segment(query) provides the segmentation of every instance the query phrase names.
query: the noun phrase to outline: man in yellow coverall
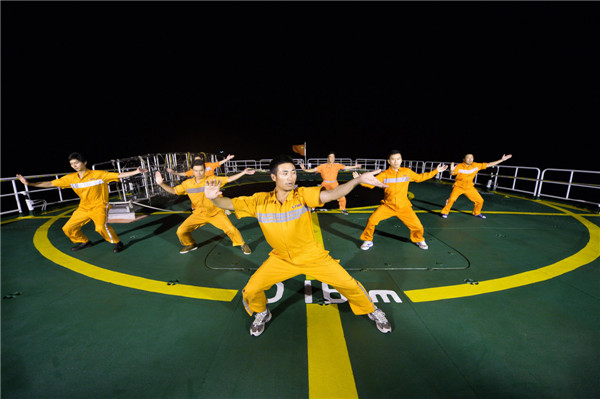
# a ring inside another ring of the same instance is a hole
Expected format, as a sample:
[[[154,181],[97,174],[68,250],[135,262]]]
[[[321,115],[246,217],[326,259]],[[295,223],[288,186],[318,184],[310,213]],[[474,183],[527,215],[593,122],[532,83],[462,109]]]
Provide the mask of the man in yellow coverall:
[[[306,172],[311,173],[319,172],[323,180],[321,186],[327,190],[331,190],[338,186],[339,184],[337,180],[338,172],[341,170],[350,170],[360,168],[362,165],[346,166],[339,163],[335,163],[335,152],[330,152],[327,158],[327,162],[311,169],[305,169],[304,163],[300,163],[300,167]],[[346,208],[346,199],[345,196],[338,199],[339,208],[344,215],[348,215]]]
[[[441,218],[447,218],[453,204],[463,194],[474,203],[473,216],[486,219],[481,213],[484,200],[474,186],[474,181],[475,177],[480,170],[495,166],[511,158],[513,155],[503,155],[501,159],[493,162],[483,163],[475,163],[473,154],[466,154],[462,163],[456,165],[451,162],[451,174],[456,176],[452,191],[441,213]]]
[[[206,180],[204,160],[196,159],[191,166],[194,173],[194,177],[186,180],[174,187],[171,187],[165,183],[159,171],[156,172],[155,177],[156,183],[167,192],[178,195],[188,195],[192,203],[193,213],[177,228],[177,235],[183,247],[179,252],[182,254],[192,251],[198,248],[196,243],[191,233],[198,228],[208,223],[224,231],[231,240],[234,246],[240,246],[244,254],[249,255],[251,251],[250,247],[245,243],[239,231],[232,223],[223,210],[213,205],[213,203],[204,196]],[[213,176],[210,178],[218,180],[222,184],[234,181],[246,174],[254,174],[255,170],[250,169],[245,170],[229,177],[217,177]]]
[[[401,220],[410,230],[410,240],[422,249],[427,250],[428,246],[424,239],[424,229],[416,214],[412,208],[412,205],[408,198],[408,187],[410,182],[423,182],[446,170],[448,166],[440,164],[437,168],[427,173],[417,174],[410,169],[401,167],[402,159],[400,152],[397,150],[391,150],[388,160],[390,168],[374,177],[388,186],[384,191],[384,198],[379,206],[368,219],[367,224],[360,238],[364,241],[360,249],[367,250],[373,246],[373,237],[376,226],[382,221],[394,216]]]
[[[235,155],[229,154],[227,157],[220,161],[216,162],[205,162],[205,177],[213,176],[215,174],[215,170],[222,165],[235,157]],[[175,172],[172,168],[167,168],[166,171],[172,174],[183,177],[191,177],[195,175],[192,169],[185,172]],[[201,159],[203,160],[204,158],[200,156],[195,156],[193,160]]]
[[[353,188],[362,183],[386,187],[372,176],[377,172],[368,173],[341,185],[332,190],[325,190],[321,187],[296,187],[296,171],[292,158],[284,155],[272,159],[270,166],[271,178],[275,183],[275,190],[271,192],[260,192],[253,195],[230,198],[220,196],[220,181],[207,181],[205,194],[216,206],[235,212],[238,218],[247,217],[255,217],[268,243],[273,249],[266,260],[252,276],[243,290],[243,302],[247,312],[251,315],[255,313],[255,318],[250,328],[250,335],[259,336],[264,331],[265,325],[272,317],[267,305],[265,291],[277,283],[301,274],[309,275],[333,287],[347,299],[353,312],[357,315],[367,314],[381,332],[386,333],[391,331],[391,325],[385,317],[385,313],[376,307],[362,284],[355,279],[317,243],[314,235],[310,208],[319,206],[348,194]]]
[[[51,181],[37,182],[29,182],[20,174],[16,175],[24,185],[48,188],[52,187],[71,188],[81,198],[79,206],[73,213],[71,217],[63,227],[63,231],[72,242],[76,244],[71,250],[76,251],[92,246],[91,241],[82,233],[81,228],[91,220],[95,223],[95,230],[107,241],[114,244],[113,252],[117,253],[123,250],[124,246],[112,227],[107,224],[107,216],[110,205],[108,198],[108,183],[148,171],[140,168],[132,172],[118,173],[87,169],[87,161],[80,153],[71,153],[68,158],[71,166],[76,172]]]

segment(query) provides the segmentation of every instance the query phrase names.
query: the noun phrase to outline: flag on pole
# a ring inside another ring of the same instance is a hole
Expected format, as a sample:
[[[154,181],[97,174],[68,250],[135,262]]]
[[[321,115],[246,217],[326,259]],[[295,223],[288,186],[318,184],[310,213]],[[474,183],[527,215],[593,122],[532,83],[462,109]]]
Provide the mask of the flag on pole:
[[[307,155],[306,154],[305,149],[306,151],[306,143],[298,145],[293,145],[292,148],[293,152],[295,152],[303,156]]]

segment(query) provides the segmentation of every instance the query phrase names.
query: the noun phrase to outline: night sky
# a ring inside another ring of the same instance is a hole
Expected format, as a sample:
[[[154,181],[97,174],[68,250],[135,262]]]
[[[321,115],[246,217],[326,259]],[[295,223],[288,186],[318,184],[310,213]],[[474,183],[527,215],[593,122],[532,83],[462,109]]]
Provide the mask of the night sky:
[[[2,23],[2,177],[69,171],[67,155],[74,150],[86,154],[91,164],[140,154],[190,151],[235,154],[237,159],[260,159],[291,152],[291,145],[307,142],[308,157],[325,157],[331,149],[341,157],[386,158],[390,149],[398,148],[405,159],[460,161],[465,153],[474,153],[477,161],[492,161],[512,152],[511,165],[600,170],[598,159],[600,94],[598,51],[599,3],[581,2],[379,2],[165,2],[1,2]]]

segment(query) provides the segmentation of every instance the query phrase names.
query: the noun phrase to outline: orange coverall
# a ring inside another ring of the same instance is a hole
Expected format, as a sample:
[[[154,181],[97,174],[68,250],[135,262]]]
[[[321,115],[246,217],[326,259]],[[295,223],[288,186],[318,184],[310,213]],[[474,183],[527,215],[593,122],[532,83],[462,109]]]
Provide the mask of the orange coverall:
[[[209,200],[204,196],[204,189],[207,178],[203,178],[199,183],[195,183],[195,178],[191,178],[174,187],[176,194],[181,195],[188,195],[192,203],[193,213],[177,228],[177,235],[180,241],[183,246],[195,245],[195,241],[191,233],[198,228],[208,223],[224,231],[232,241],[234,246],[239,246],[245,243],[239,231],[232,223],[225,213],[223,209],[217,207]],[[228,177],[211,177],[221,181],[221,185],[226,185]]]
[[[463,162],[457,165],[452,174],[456,176],[452,191],[441,213],[447,215],[450,211],[453,204],[463,194],[474,203],[473,215],[479,215],[481,212],[484,200],[474,186],[474,179],[479,170],[483,170],[487,168],[487,163],[477,163],[473,162],[470,166]]]
[[[62,188],[72,188],[77,195],[81,198],[79,206],[73,213],[71,217],[63,227],[63,231],[73,243],[85,243],[90,240],[81,232],[82,227],[91,220],[94,222],[95,229],[106,241],[115,244],[121,241],[112,227],[108,226],[107,221],[107,215],[109,207],[108,192],[108,183],[119,180],[118,173],[109,172],[98,170],[87,170],[81,179],[77,172],[66,175],[51,182],[54,186]]]
[[[328,163],[319,165],[316,169],[320,173],[323,180],[321,186],[327,190],[331,190],[338,186],[337,177],[339,170],[345,169],[345,165],[337,163],[330,164]],[[337,200],[338,201],[340,210],[346,210],[346,197],[342,197]]]
[[[319,199],[322,187],[296,187],[282,204],[277,200],[275,191],[257,193],[251,196],[237,197],[232,199],[234,209],[238,218],[247,217],[255,217],[269,245],[273,248],[267,259],[251,277],[243,290],[243,302],[247,312],[251,315],[255,312],[261,312],[266,309],[267,301],[265,292],[275,284],[301,274],[306,274],[333,287],[348,300],[353,313],[360,315],[373,312],[375,307],[368,293],[359,281],[355,279],[317,243],[314,234],[310,208],[323,206]]]
[[[407,199],[409,182],[415,182],[420,183],[433,177],[438,173],[436,169],[426,173],[418,174],[409,169],[400,167],[397,173],[391,167],[375,177],[388,186],[384,191],[384,198],[379,206],[368,219],[367,224],[360,238],[365,241],[372,241],[375,228],[380,222],[394,216],[401,220],[410,230],[410,240],[415,243],[423,241],[424,228],[413,209],[411,202]],[[366,186],[371,188],[374,186]]]

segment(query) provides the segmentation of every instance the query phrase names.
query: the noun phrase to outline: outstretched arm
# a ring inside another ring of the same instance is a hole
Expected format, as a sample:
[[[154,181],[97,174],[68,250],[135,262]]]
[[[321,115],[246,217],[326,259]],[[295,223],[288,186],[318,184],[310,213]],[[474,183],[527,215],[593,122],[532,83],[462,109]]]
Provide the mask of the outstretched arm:
[[[175,190],[171,187],[164,183],[164,178],[163,180],[162,176],[159,171],[156,171],[155,176],[156,183],[163,189],[169,193],[172,194],[176,194]]]
[[[134,171],[127,172],[121,173],[119,173],[118,177],[120,178],[124,178],[129,177],[142,173],[148,172],[148,170],[140,167],[139,167]]]
[[[255,173],[255,170],[250,168],[247,168],[243,171],[228,177],[228,183],[232,182],[238,179],[244,175],[246,174],[251,175]]]
[[[512,156],[512,154],[506,155],[504,154],[500,160],[489,162],[487,164],[488,167],[492,167],[497,165],[511,158]]]
[[[365,173],[343,184],[338,186],[332,190],[322,190],[320,194],[320,200],[323,204],[331,201],[336,200],[350,193],[357,185],[361,184],[365,184],[377,187],[384,188],[389,187],[373,177],[382,171],[377,169],[376,171]]]
[[[231,198],[226,197],[222,197],[221,184],[220,180],[216,179],[210,179],[206,181],[204,189],[205,189],[204,193],[206,198],[212,201],[214,205],[225,210],[234,211],[233,203]]]
[[[16,176],[21,182],[23,184],[26,186],[38,187],[43,188],[47,188],[54,187],[54,186],[51,181],[35,182],[30,182],[21,175],[17,174]]]
[[[350,170],[357,169],[362,167],[363,166],[357,163],[356,165],[351,166],[347,166],[346,165],[345,170]]]
[[[227,162],[228,161],[234,158],[235,156],[236,155],[228,154],[226,158],[220,161],[218,161],[219,165],[220,166]]]
[[[187,176],[186,172],[176,172],[172,169],[171,168],[167,168],[166,171],[174,175],[183,177],[187,177]]]
[[[317,168],[306,169],[303,163],[301,161],[299,165],[302,170],[308,173],[313,173],[317,172]]]

